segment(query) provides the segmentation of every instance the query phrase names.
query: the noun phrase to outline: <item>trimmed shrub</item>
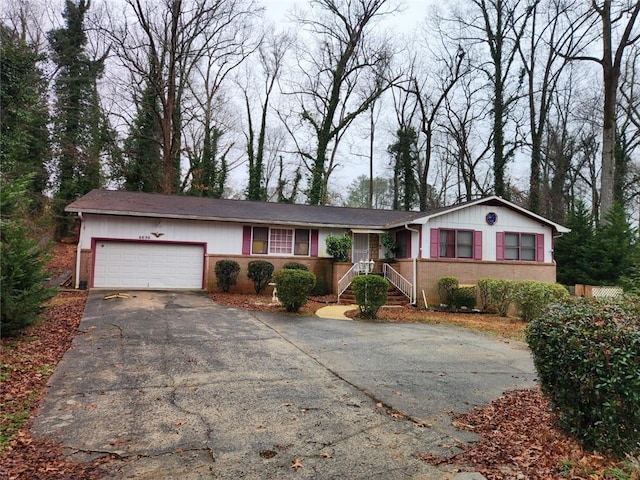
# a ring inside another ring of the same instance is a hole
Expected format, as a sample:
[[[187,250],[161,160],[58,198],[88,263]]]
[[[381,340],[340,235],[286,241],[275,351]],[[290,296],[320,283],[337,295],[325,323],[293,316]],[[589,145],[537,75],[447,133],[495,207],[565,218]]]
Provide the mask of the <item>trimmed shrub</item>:
[[[481,279],[477,281],[478,292],[478,296],[480,300],[480,309],[484,311],[489,309],[489,304],[488,283],[492,280],[486,278],[485,279]]]
[[[247,275],[250,280],[252,280],[256,294],[260,294],[266,287],[271,279],[274,269],[273,264],[267,261],[261,260],[257,260],[248,262],[248,268]]]
[[[627,454],[637,455],[640,451],[640,350],[640,305],[631,299],[605,301],[593,299],[571,299],[550,306],[541,316],[530,322],[527,328],[527,340],[532,351],[542,391],[549,399],[554,410],[559,414],[557,418],[561,428],[579,439],[586,448],[595,449],[621,457]]]
[[[568,297],[569,293],[562,285],[533,281],[521,281],[514,282],[513,291],[513,301],[522,320],[529,322],[541,314],[548,305],[557,301]]]
[[[460,288],[454,289],[451,295],[451,303],[454,307],[458,308],[465,307],[471,309],[475,307],[477,299],[476,296],[476,291],[475,287],[462,287]]]
[[[355,296],[355,300],[359,307],[360,315],[364,318],[372,319],[376,318],[377,313],[380,307],[386,303],[389,283],[385,278],[377,275],[361,275],[354,278],[351,285]]]
[[[231,260],[218,260],[215,265],[215,273],[217,281],[217,286],[223,290],[223,292],[229,292],[230,287],[236,284],[240,269],[238,262]]]
[[[459,283],[458,279],[454,277],[441,277],[438,281],[437,285],[438,289],[439,298],[441,303],[449,306],[452,305],[453,295],[454,290],[458,289]]]
[[[345,262],[349,260],[348,252],[352,245],[352,240],[350,236],[346,234],[340,237],[331,234],[326,237],[326,245],[327,253],[334,258],[335,261],[341,262]]]
[[[314,274],[306,270],[294,269],[281,269],[275,273],[274,278],[277,285],[277,295],[279,300],[288,312],[296,312],[306,303],[308,295],[313,288],[316,282],[316,278]]]
[[[507,280],[500,280],[490,279],[487,283],[487,288],[489,307],[494,310],[501,316],[506,317],[510,305],[513,299],[513,292],[514,282]]]
[[[298,262],[286,262],[282,267],[282,269],[306,270],[308,271],[308,267],[305,265]]]

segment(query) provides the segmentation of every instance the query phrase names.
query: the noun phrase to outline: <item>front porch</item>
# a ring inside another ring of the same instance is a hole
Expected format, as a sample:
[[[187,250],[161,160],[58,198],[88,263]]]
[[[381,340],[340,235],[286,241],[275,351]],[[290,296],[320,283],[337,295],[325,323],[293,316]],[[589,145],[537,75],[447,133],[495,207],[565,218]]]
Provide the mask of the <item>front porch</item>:
[[[351,290],[351,284],[354,278],[360,275],[379,275],[387,279],[390,285],[388,295],[387,305],[400,305],[415,304],[416,299],[415,288],[415,283],[407,279],[396,269],[387,262],[370,260],[366,261],[362,260],[357,263],[336,263],[334,266],[334,279],[338,280],[334,283],[337,296],[338,303],[355,303],[355,298]]]

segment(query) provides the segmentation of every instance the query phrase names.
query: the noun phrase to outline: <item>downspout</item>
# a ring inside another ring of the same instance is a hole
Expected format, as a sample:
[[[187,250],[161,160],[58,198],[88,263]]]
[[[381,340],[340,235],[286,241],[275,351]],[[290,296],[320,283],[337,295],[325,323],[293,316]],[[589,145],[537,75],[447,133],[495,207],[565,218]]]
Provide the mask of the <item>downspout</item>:
[[[417,304],[417,257],[412,254],[412,271],[413,279],[412,286],[413,284],[412,291],[412,304],[415,305]],[[420,243],[420,230],[409,227],[408,224],[404,224],[405,229],[418,234],[419,245],[418,246],[418,252],[420,252],[422,247]]]
[[[76,254],[75,279],[75,290],[79,289],[80,279],[80,273],[81,241],[80,241],[82,234],[82,213],[80,210],[78,213],[78,218],[80,221],[80,233],[78,239]]]

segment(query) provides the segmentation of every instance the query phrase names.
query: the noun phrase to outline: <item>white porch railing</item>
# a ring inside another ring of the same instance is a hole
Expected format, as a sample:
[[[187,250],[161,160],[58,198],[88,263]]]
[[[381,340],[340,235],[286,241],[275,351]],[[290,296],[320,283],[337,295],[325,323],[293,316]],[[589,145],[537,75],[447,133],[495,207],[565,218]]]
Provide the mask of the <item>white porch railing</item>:
[[[385,278],[409,299],[411,304],[415,303],[415,299],[413,297],[413,284],[405,278],[396,270],[390,265],[385,263],[383,266],[383,273]]]
[[[342,294],[346,291],[355,276],[359,275],[359,266],[356,262],[338,281],[338,303],[340,302],[340,298]]]

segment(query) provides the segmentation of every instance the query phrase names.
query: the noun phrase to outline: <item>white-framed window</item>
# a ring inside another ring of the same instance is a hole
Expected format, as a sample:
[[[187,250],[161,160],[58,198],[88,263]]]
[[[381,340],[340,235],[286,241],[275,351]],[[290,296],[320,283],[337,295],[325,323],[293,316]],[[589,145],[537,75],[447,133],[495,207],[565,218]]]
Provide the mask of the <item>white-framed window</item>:
[[[473,258],[473,230],[439,229],[439,257],[444,258]]]
[[[536,234],[518,233],[504,233],[504,259],[507,260],[530,261],[536,261]]]
[[[251,254],[256,255],[288,255],[309,256],[311,236],[309,229],[298,229],[259,227],[253,227],[251,230]]]

